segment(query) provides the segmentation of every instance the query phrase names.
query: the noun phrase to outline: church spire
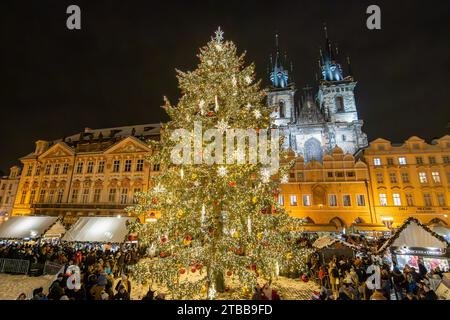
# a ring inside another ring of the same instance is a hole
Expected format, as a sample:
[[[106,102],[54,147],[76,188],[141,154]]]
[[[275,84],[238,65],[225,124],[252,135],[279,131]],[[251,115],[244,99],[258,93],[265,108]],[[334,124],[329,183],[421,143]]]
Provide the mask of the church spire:
[[[342,81],[344,78],[343,72],[341,66],[337,61],[339,51],[337,45],[333,45],[332,41],[329,39],[327,26],[324,24],[325,45],[322,51],[321,47],[320,52],[320,67],[322,75],[322,80],[327,81]]]
[[[277,32],[275,35],[275,53],[274,58],[270,57],[270,71],[269,76],[272,86],[276,88],[285,88],[289,86],[292,82],[292,77],[289,73],[288,69],[289,67],[288,63],[287,54],[282,55],[280,51],[279,39],[279,35]],[[291,70],[292,72],[292,65]]]

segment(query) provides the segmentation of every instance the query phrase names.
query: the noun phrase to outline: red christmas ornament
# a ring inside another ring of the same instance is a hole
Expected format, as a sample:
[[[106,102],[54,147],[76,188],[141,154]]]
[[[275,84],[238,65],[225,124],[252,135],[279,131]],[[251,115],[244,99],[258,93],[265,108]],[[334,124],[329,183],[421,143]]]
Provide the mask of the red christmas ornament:
[[[195,267],[198,271],[199,270],[202,268],[202,265],[198,263],[195,265]]]
[[[179,271],[180,274],[185,274],[186,270],[187,269],[181,268]]]
[[[158,198],[156,197],[155,196],[152,200],[153,204],[157,204],[158,202]]]
[[[235,187],[235,182],[234,181],[230,181],[229,185],[231,186],[229,187]]]
[[[230,291],[230,287],[228,286],[226,286],[224,290],[226,291],[224,292],[226,292]]]
[[[252,270],[256,270],[256,264],[252,264],[251,267]]]
[[[195,273],[197,269],[196,268],[192,268],[191,271],[193,273]]]
[[[213,117],[215,113],[212,111],[208,111],[207,115],[211,117],[212,115]]]
[[[188,241],[191,241],[192,239],[193,238],[189,235],[187,235],[185,239]]]
[[[165,256],[165,253],[163,252],[162,252],[158,255],[162,258],[166,257]]]
[[[228,271],[227,274],[227,276],[232,276],[233,273],[230,271]]]

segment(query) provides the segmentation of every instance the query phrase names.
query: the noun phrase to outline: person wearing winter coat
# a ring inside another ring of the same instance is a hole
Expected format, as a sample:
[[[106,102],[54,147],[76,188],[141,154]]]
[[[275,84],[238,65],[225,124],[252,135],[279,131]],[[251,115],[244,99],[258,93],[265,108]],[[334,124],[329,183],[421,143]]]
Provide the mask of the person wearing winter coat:
[[[115,288],[116,291],[119,291],[120,286],[123,285],[125,289],[128,293],[129,294],[131,294],[131,282],[130,282],[125,274],[122,274],[121,281],[120,279]]]
[[[128,293],[123,285],[120,285],[118,292],[114,297],[114,300],[130,300],[130,297]]]

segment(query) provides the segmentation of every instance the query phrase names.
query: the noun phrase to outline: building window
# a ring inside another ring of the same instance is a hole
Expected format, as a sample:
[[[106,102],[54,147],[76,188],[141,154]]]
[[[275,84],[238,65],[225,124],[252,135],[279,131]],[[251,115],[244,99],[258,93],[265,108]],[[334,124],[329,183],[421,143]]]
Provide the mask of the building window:
[[[31,176],[32,174],[33,166],[31,165],[29,165],[27,169],[26,177],[27,176]]]
[[[425,193],[424,196],[424,205],[427,206],[432,206],[432,199],[431,194],[427,193]]]
[[[8,190],[11,191],[13,186],[13,184],[9,184]]]
[[[98,173],[103,173],[104,171],[105,163],[106,162],[102,160],[102,161],[99,162],[98,167]]]
[[[143,171],[144,161],[143,159],[138,159],[136,165],[136,170],[137,172],[141,172]]]
[[[344,100],[342,96],[338,96],[336,97],[335,98],[335,103],[337,112],[343,112],[345,111],[344,104]]]
[[[20,203],[20,204],[24,204],[26,199],[26,196],[27,192],[25,191],[23,191],[21,196]]]
[[[419,179],[420,183],[424,184],[428,183],[427,176],[425,172],[419,172]]]
[[[296,206],[298,205],[297,200],[297,196],[295,195],[290,195],[290,205],[292,206]]]
[[[351,199],[350,195],[343,195],[343,205],[347,207],[350,207],[351,205]]]
[[[435,184],[440,184],[441,182],[440,176],[439,172],[432,172],[432,177]]]
[[[450,183],[450,172],[448,172],[447,175],[447,182]]]
[[[279,102],[279,117],[281,118],[285,118],[285,104],[283,100],[282,100],[280,101]]]
[[[124,169],[125,172],[129,172],[131,171],[132,161],[130,159],[126,159],[128,160],[125,160],[125,164]]]
[[[442,193],[438,193],[437,196],[439,206],[443,207],[446,206],[445,195]]]
[[[113,172],[119,172],[120,168],[120,160],[114,160],[113,165]]]
[[[423,163],[423,158],[421,157],[416,157],[416,163],[420,165],[424,164]]]
[[[343,178],[344,176],[344,172],[339,172],[341,171],[337,172],[336,173],[336,177],[339,178]]]
[[[303,195],[303,206],[311,206],[311,196],[309,195]]]
[[[333,172],[327,172],[328,179],[329,178],[333,178]]]
[[[39,199],[39,203],[43,203],[45,198],[45,190],[41,189],[43,190],[40,190]]]
[[[45,168],[45,175],[49,175],[51,170],[51,164],[47,164]]]
[[[57,199],[57,203],[62,203],[64,191],[64,189],[60,189],[58,190]]]
[[[393,197],[394,206],[401,206],[401,199],[400,194],[396,193],[395,194],[394,192]]]
[[[361,207],[365,206],[365,196],[361,194],[360,194],[356,196],[357,201],[357,205]]]
[[[121,192],[120,198],[120,202],[121,204],[125,204],[128,203],[128,190],[127,188],[123,188]]]
[[[37,165],[35,171],[35,176],[39,176],[40,174],[40,165]]]
[[[76,203],[78,200],[78,191],[79,191],[78,189],[74,189],[72,192],[72,196],[71,201],[72,203]]]
[[[351,171],[350,171],[348,172],[347,173],[347,177],[354,177],[355,176],[355,172]]]
[[[280,206],[284,206],[284,196],[280,194],[278,196],[278,203]]]
[[[394,165],[394,162],[393,158],[387,158],[387,164],[390,165]]]
[[[69,164],[68,163],[64,163],[62,169],[62,174],[64,174],[64,175],[68,173]]]
[[[400,157],[398,158],[399,164],[400,165],[405,165],[407,164],[406,157]]]
[[[295,177],[295,172],[290,172],[290,175],[289,175],[291,179],[294,179]]]
[[[30,198],[29,203],[32,204],[34,203],[35,199],[36,190],[34,189],[32,189],[30,193]]]
[[[383,173],[379,172],[377,173],[376,174],[377,183],[382,184],[384,183],[384,178]]]
[[[328,203],[330,207],[336,207],[337,205],[337,196],[335,194],[332,194],[328,195]]]
[[[409,174],[404,172],[402,174],[401,172],[402,182],[405,183],[409,183]]]
[[[94,203],[98,203],[100,202],[101,194],[101,189],[94,189],[93,201]]]
[[[88,190],[87,188],[83,190],[82,199],[82,203],[88,203],[89,197],[89,188]]]
[[[81,174],[83,171],[83,167],[84,163],[83,162],[79,162],[77,165],[76,173],[79,174]]]
[[[379,194],[380,204],[382,206],[387,206],[387,198],[386,194]]]
[[[381,159],[379,158],[374,158],[373,161],[374,165],[377,166],[381,166]]]
[[[346,136],[344,135],[342,135],[342,141],[345,142],[346,140]]]
[[[109,190],[108,201],[114,203],[116,200],[116,189],[114,188],[112,188]]]
[[[304,180],[304,176],[303,172],[297,172],[297,178],[299,181],[303,181]],[[449,176],[450,178],[450,175]]]
[[[432,164],[436,164],[436,158],[434,156],[430,156],[429,159],[429,163]]]
[[[407,206],[414,206],[414,199],[412,194],[410,193],[406,193],[408,194],[405,194]]]
[[[89,161],[88,164],[87,169],[87,173],[89,174],[93,173],[94,163],[93,161]]]
[[[390,183],[395,184],[397,183],[397,174],[395,172],[391,172],[389,175],[390,179]]]
[[[445,164],[449,164],[450,162],[450,156],[443,156],[443,161]]]
[[[6,182],[5,184],[2,184],[1,189],[1,190],[5,190],[6,186]]]
[[[153,171],[160,171],[160,164],[154,164],[153,167]]]
[[[56,175],[60,174],[59,173],[60,164],[59,163],[55,163],[53,170],[53,174]]]
[[[53,203],[54,195],[55,191],[53,189],[49,191],[47,202],[49,203]]]

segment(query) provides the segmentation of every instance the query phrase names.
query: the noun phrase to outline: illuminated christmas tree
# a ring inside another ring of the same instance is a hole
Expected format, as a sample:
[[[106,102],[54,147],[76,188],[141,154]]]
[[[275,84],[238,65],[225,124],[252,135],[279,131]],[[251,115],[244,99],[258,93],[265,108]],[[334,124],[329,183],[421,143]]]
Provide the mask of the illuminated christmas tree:
[[[279,156],[281,142],[271,129],[271,110],[264,105],[265,92],[260,89],[260,83],[254,80],[254,65],[244,66],[244,55],[238,56],[233,42],[223,40],[223,33],[219,28],[210,42],[199,51],[200,64],[194,72],[177,72],[182,96],[175,107],[166,98],[164,107],[171,120],[162,127],[160,141],[150,144],[155,151],[149,159],[151,164],[161,164],[161,174],[153,178],[153,189],[139,195],[139,204],[129,209],[138,215],[159,212],[160,216],[155,222],[133,225],[132,229],[143,244],[156,248],[157,258],[143,260],[134,269],[134,277],[140,281],[152,280],[167,287],[175,298],[215,298],[217,292],[222,292],[225,283],[232,279],[239,283],[239,291],[244,298],[250,295],[258,279],[271,282],[282,268],[299,268],[303,260],[300,256],[303,252],[293,248],[291,231],[300,229],[301,220],[289,217],[277,202],[278,180],[287,180],[288,165],[274,168],[274,158],[264,161],[261,153]],[[233,133],[237,135],[236,143],[241,138],[237,129],[242,129],[249,134],[248,143],[242,148],[227,149],[226,142]],[[259,141],[256,149],[252,147],[250,135],[254,131]]]

